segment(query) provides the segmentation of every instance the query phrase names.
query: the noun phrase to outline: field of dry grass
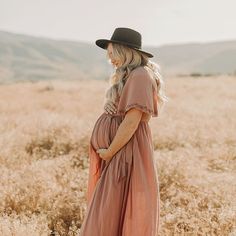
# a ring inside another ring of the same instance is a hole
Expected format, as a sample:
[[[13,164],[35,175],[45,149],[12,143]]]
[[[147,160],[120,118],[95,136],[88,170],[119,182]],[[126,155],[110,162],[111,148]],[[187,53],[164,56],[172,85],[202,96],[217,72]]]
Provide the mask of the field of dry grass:
[[[0,235],[7,236],[14,235],[19,236],[74,235],[78,233],[86,209],[85,196],[88,172],[88,143],[94,123],[102,111],[104,91],[108,84],[102,81],[84,81],[74,82],[52,81],[54,82],[22,83],[0,86]],[[185,235],[207,235],[232,236],[236,235],[236,106],[236,77],[218,76],[220,77],[166,78],[166,94],[171,98],[162,111],[160,117],[154,118],[150,121],[155,150],[155,161],[159,174],[161,197],[161,225],[160,236]]]

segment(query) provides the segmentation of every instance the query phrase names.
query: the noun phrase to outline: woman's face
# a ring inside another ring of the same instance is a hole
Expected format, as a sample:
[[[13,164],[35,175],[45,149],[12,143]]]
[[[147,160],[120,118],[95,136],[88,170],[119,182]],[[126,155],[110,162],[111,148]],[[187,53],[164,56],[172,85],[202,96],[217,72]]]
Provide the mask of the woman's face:
[[[116,58],[114,58],[112,51],[112,45],[113,44],[109,43],[107,48],[107,52],[108,56],[110,59],[112,64],[116,67],[122,66],[121,65],[121,60],[120,60]]]

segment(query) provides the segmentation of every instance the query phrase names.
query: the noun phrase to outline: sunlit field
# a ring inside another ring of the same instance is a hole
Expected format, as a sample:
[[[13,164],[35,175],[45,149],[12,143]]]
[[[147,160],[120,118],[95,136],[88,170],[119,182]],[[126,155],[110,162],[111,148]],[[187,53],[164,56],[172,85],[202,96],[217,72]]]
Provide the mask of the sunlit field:
[[[100,81],[51,81],[32,83],[19,83],[0,86],[0,235],[5,236],[13,235],[17,236],[78,235],[79,231],[86,209],[86,202],[85,197],[87,185],[88,169],[88,149],[89,139],[94,125],[98,117],[103,111],[103,101],[108,82]],[[236,81],[236,77],[220,76],[216,77],[187,77],[165,78],[166,95],[171,99],[160,112],[160,117],[152,118],[149,123],[152,131],[155,153],[155,161],[159,175],[161,203],[160,236],[178,235],[185,236],[200,236],[207,235],[236,236]]]

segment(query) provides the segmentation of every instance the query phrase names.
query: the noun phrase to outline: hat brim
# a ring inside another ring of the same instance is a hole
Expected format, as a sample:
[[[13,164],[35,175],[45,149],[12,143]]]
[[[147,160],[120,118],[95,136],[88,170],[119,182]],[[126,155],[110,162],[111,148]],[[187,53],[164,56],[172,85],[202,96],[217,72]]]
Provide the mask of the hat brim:
[[[127,44],[122,42],[122,43],[119,41],[113,40],[103,39],[99,39],[95,41],[96,45],[101,48],[103,49],[107,49],[108,43],[111,42],[122,44],[131,48],[140,52],[145,53],[148,57],[152,58],[154,56],[150,53],[134,47],[132,47],[132,45]]]

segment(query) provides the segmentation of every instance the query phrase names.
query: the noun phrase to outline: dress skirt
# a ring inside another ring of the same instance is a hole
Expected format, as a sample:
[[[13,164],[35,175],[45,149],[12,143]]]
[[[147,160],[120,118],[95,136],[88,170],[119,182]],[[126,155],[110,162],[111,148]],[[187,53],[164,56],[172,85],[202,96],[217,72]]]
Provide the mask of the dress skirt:
[[[114,137],[123,118],[122,116],[103,113],[96,122],[90,139],[89,148],[89,174],[87,194],[87,210],[81,227],[80,236],[157,236],[159,224],[160,212],[160,204],[159,185],[157,171],[153,159],[154,155],[152,135],[149,125],[147,121],[140,121],[139,125],[134,134],[128,142],[107,162],[100,158],[96,150],[100,148],[108,148]]]

